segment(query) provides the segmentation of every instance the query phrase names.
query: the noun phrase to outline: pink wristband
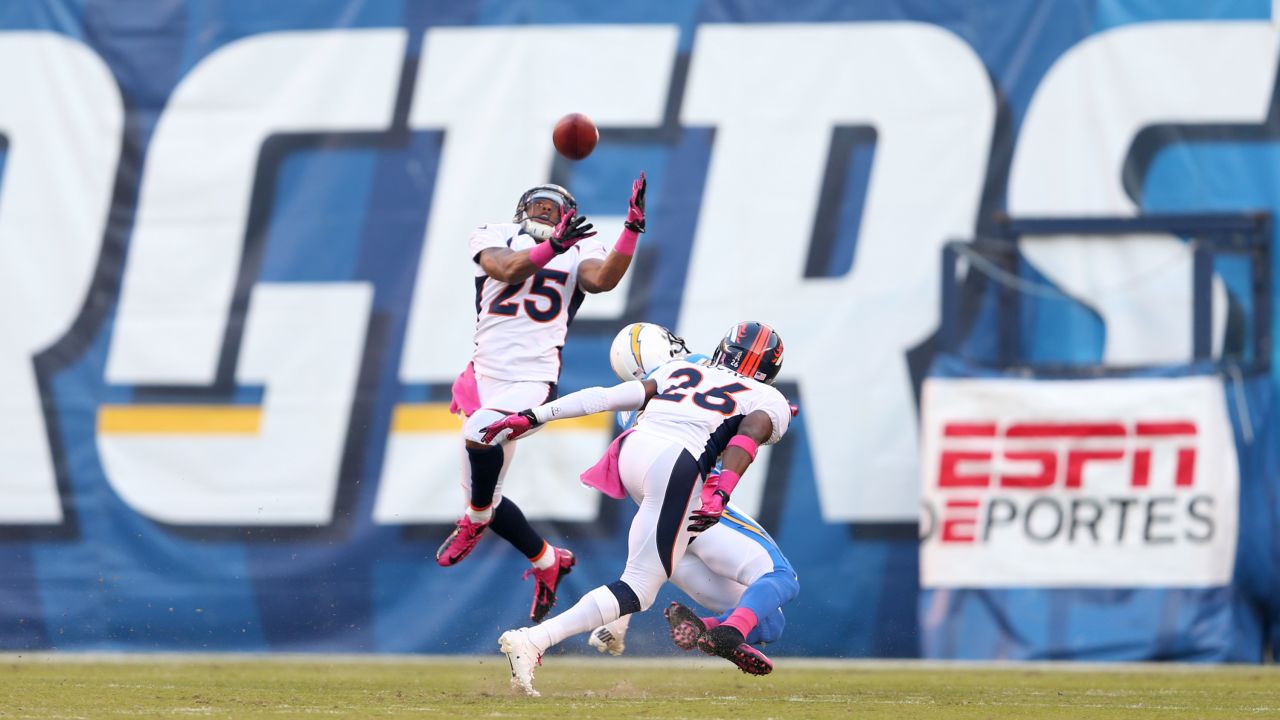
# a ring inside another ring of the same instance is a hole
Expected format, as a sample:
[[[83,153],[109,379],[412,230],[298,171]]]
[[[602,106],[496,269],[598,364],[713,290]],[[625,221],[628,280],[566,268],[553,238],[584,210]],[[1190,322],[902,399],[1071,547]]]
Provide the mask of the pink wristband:
[[[635,231],[628,229],[624,227],[613,247],[613,251],[617,253],[629,256],[633,256],[638,240],[639,234]]]
[[[747,453],[754,462],[758,451],[758,444],[751,438],[741,434],[737,434],[731,438],[726,447],[738,447]]]
[[[549,242],[543,241],[529,250],[529,260],[538,267],[545,267],[555,255],[554,251]]]
[[[723,491],[726,495],[731,495],[736,486],[740,482],[740,477],[737,473],[727,469],[722,469],[715,489]]]

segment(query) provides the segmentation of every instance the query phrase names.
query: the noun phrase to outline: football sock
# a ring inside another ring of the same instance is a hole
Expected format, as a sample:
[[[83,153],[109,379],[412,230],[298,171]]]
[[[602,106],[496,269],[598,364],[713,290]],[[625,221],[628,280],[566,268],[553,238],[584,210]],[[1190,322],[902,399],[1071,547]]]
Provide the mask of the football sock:
[[[489,505],[482,508],[477,508],[472,504],[466,511],[466,516],[474,523],[487,523],[492,519],[493,513],[493,506]]]
[[[493,510],[491,529],[511,544],[531,561],[542,553],[546,544],[542,537],[534,530],[516,504],[509,498],[504,497]],[[548,553],[553,559],[555,553]]]
[[[616,620],[621,614],[616,597],[608,587],[602,586],[594,589],[567,610],[529,629],[529,638],[539,651],[544,653],[549,648],[576,634],[589,632],[600,626]]]
[[[737,607],[722,624],[726,626],[735,628],[745,638],[757,624],[757,618],[755,613],[747,607]]]
[[[704,617],[700,618],[707,630],[709,630],[720,625],[722,622],[719,617],[712,616],[708,617]]]
[[[557,556],[552,545],[544,541],[542,551],[535,557],[529,559],[535,569],[542,570],[549,568],[557,561]]]
[[[504,449],[500,446],[477,448],[466,447],[471,469],[471,491],[470,506],[474,509],[486,509],[491,508],[504,461]],[[474,521],[478,519],[469,513],[469,517]]]

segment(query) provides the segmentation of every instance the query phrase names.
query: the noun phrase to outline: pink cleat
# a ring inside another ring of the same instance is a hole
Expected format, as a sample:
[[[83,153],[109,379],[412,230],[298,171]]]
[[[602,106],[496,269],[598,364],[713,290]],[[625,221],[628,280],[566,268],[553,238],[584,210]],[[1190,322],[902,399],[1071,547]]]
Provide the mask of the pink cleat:
[[[670,626],[670,632],[673,643],[682,650],[692,650],[697,646],[699,637],[706,631],[704,623],[692,610],[676,602],[672,602],[663,612]]]
[[[554,605],[556,601],[556,594],[558,586],[565,575],[569,574],[576,563],[576,558],[571,551],[561,548],[553,548],[556,555],[557,562],[545,569],[541,570],[531,568],[524,573],[525,580],[531,575],[535,577],[535,588],[530,617],[531,621],[536,624],[542,621]]]
[[[723,657],[731,661],[743,672],[752,675],[767,675],[772,671],[773,665],[770,659],[757,649],[745,643],[742,634],[733,627],[722,625],[705,632],[698,639],[697,645],[703,652]]]
[[[456,527],[437,551],[436,556],[438,565],[446,567],[454,565],[463,560],[474,548],[490,523],[474,523],[465,515],[456,523]]]

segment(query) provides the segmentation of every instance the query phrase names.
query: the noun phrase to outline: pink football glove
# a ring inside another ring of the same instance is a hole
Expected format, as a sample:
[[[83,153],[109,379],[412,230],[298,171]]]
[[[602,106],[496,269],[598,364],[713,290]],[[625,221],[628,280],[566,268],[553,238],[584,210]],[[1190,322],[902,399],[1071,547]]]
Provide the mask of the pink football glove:
[[[580,240],[596,235],[591,224],[586,222],[586,216],[579,216],[574,209],[568,209],[563,214],[559,222],[554,229],[548,242],[550,246],[557,255],[565,252]]]
[[[633,182],[627,217],[623,227],[641,234],[645,231],[645,194],[647,186],[647,181],[643,172],[641,172],[639,178]]]
[[[724,505],[729,501],[729,494],[718,487],[719,473],[713,471],[704,484],[701,491],[701,507],[691,513],[688,519],[690,523],[687,528],[690,532],[697,533],[703,532],[717,523],[724,512]]]
[[[504,430],[511,430],[510,434],[505,440],[510,441],[518,438],[539,424],[530,410],[525,410],[518,413],[509,415],[486,426],[481,432],[481,441],[486,444],[491,444],[495,437]]]

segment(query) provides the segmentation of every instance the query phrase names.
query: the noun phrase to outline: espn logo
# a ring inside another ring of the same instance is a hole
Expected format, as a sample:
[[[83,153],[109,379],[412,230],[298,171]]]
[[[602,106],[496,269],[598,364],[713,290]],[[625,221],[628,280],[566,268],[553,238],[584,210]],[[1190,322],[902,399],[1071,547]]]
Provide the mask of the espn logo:
[[[1054,422],[949,422],[942,425],[935,500],[942,501],[926,512],[937,513],[938,540],[943,543],[986,543],[1009,531],[1032,543],[1157,544],[1180,541],[1203,542],[1213,536],[1212,497],[1194,494],[1199,433],[1196,422],[1180,418],[1138,421]]]
[[[1191,487],[1194,480],[1197,428],[1193,420],[1138,421],[1131,430],[1122,422],[1076,423],[1013,423],[999,433],[996,423],[949,423],[943,426],[944,447],[941,453],[938,486],[945,488],[977,488],[993,486],[1014,489],[1042,489],[1058,485],[1071,489],[1082,487],[1086,467],[1091,464],[1131,462],[1129,480],[1132,488],[1148,487],[1151,479],[1152,452],[1157,443],[1163,446],[1173,443],[1177,461],[1173,485],[1182,488]],[[1020,463],[1031,469],[1018,471],[999,471],[992,463],[997,457],[1008,463]],[[947,440],[973,439],[976,445],[959,446]]]

